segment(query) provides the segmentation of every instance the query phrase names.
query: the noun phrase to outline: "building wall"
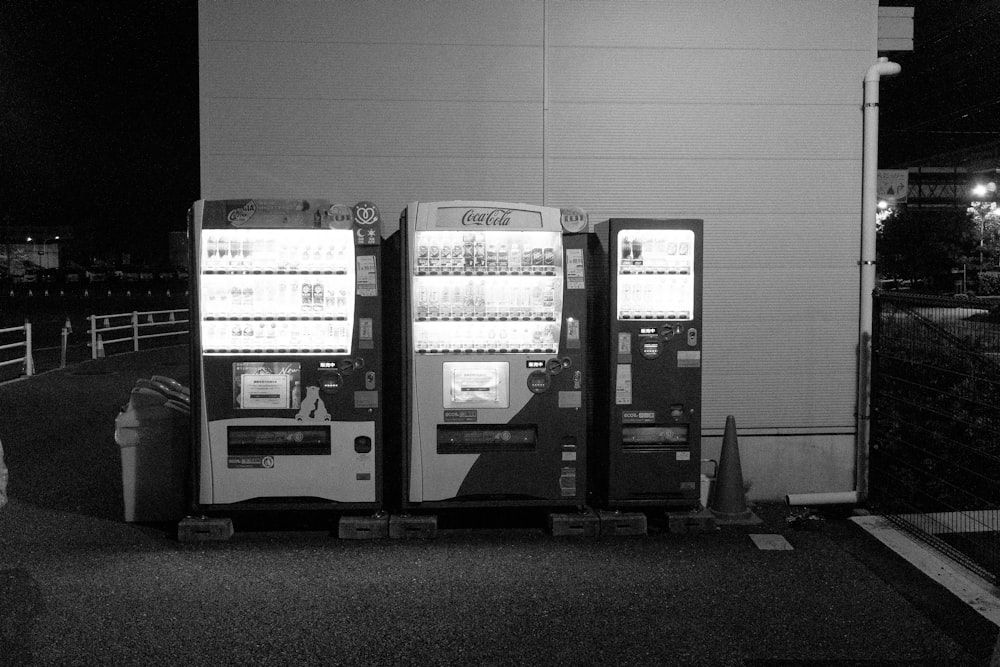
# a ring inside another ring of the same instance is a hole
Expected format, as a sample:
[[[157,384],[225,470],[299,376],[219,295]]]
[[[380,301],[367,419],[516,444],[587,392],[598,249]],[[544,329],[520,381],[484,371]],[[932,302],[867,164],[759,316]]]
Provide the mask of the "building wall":
[[[611,217],[695,217],[705,219],[704,413],[707,457],[717,455],[727,414],[737,417],[745,476],[753,482],[751,497],[772,498],[791,492],[841,490],[853,486],[860,220],[862,76],[876,57],[877,0],[623,0],[619,2],[513,0],[213,1],[200,3],[202,197],[314,196],[376,201],[391,228],[409,200],[484,199],[585,208],[593,225]]]

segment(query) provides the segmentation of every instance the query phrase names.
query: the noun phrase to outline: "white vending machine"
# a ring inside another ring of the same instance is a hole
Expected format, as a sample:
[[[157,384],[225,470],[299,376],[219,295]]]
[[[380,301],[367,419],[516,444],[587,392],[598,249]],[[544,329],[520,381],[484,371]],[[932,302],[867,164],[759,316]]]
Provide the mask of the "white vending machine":
[[[224,506],[228,509],[325,506],[380,510],[383,496],[381,289],[379,278],[381,233],[378,209],[368,201],[346,207],[327,200],[238,199],[195,202],[191,223],[193,355],[196,504],[202,507]]]

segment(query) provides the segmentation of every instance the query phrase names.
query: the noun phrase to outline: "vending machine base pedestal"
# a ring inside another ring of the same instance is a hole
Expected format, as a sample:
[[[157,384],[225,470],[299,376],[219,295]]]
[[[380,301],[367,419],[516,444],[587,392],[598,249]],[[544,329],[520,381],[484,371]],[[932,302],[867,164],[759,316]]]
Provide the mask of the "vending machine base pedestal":
[[[600,527],[600,535],[605,536],[630,536],[647,534],[647,519],[645,513],[639,512],[605,511],[599,511]]]
[[[598,515],[588,509],[583,511],[568,513],[549,513],[548,518],[548,523],[551,534],[558,537],[567,536],[576,536],[595,537],[601,533],[601,521]]]
[[[360,516],[342,516],[338,522],[338,538],[359,540],[370,539],[383,539],[388,537],[389,531],[389,519],[388,514],[379,514]]]
[[[436,537],[437,529],[437,515],[412,515],[404,514],[402,515],[392,515],[389,520],[389,537],[393,539],[424,539]]]
[[[178,541],[183,542],[216,541],[228,541],[234,534],[232,519],[227,517],[187,517],[179,522],[177,534]]]
[[[717,531],[718,529],[714,515],[708,510],[701,510],[694,512],[667,512],[666,515],[668,532],[672,533],[708,533]]]

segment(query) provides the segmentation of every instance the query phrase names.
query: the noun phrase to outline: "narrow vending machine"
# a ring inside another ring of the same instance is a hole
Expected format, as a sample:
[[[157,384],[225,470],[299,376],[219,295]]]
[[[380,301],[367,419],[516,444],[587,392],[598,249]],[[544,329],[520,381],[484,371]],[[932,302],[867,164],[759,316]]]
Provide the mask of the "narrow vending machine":
[[[191,241],[193,261],[192,340],[198,505],[239,508],[314,507],[337,503],[336,508],[380,509],[382,501],[381,311],[378,275],[381,236],[378,209],[366,201],[350,207],[325,201],[242,199],[196,202],[193,208]]]
[[[585,506],[587,432],[587,397],[590,369],[587,362],[587,272],[593,240],[583,211],[519,204],[467,201],[410,204],[402,214],[400,251],[404,290],[402,307],[405,367],[403,503],[405,507],[536,506]]]
[[[610,412],[608,423],[605,500],[610,507],[657,506],[672,508],[695,508],[699,505],[701,407],[702,293],[702,220],[664,220],[610,219],[609,226],[610,306],[609,310]]]

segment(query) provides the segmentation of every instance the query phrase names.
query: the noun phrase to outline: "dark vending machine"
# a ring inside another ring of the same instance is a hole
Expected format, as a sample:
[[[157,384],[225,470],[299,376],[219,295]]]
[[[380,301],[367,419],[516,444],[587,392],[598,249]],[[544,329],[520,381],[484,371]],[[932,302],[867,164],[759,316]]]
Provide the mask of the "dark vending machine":
[[[403,213],[401,228],[405,384],[404,419],[404,506],[442,507],[479,506],[584,506],[587,440],[587,270],[593,243],[585,213],[578,210],[493,202],[453,201],[410,204]]]
[[[196,202],[193,209],[191,237],[193,264],[192,320],[197,484],[196,504],[232,508],[321,506],[336,503],[338,508],[382,508],[381,313],[378,273],[380,262],[380,222],[377,207],[365,201],[352,207],[323,200],[240,199]]]
[[[610,219],[609,226],[610,307],[609,311],[610,397],[611,411],[608,423],[606,501],[610,507],[643,506],[693,508],[699,505],[701,407],[702,293],[702,220]]]

